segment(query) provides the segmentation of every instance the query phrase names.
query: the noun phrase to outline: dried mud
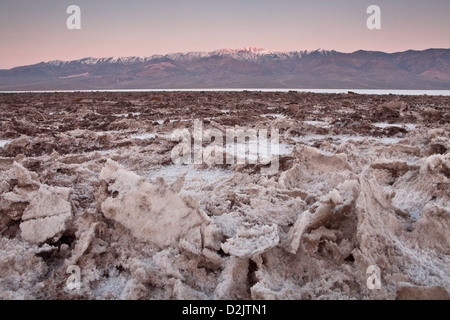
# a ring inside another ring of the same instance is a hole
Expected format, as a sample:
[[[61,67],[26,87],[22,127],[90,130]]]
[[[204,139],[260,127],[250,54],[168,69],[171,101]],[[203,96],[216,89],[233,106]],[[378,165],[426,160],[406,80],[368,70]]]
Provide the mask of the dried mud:
[[[0,94],[0,298],[9,299],[448,299],[450,287],[450,99],[446,97],[420,96],[373,96],[349,94],[268,93],[254,92],[167,92],[163,93],[82,93]],[[173,146],[170,135],[177,128],[191,128],[195,119],[203,121],[203,127],[222,130],[238,127],[261,129],[278,128],[285,152],[281,153],[279,173],[271,176],[262,175],[259,165],[173,165],[170,155]],[[372,290],[367,286],[367,268],[373,264],[380,269],[381,288]],[[66,284],[71,264],[81,269],[81,287],[72,291]]]

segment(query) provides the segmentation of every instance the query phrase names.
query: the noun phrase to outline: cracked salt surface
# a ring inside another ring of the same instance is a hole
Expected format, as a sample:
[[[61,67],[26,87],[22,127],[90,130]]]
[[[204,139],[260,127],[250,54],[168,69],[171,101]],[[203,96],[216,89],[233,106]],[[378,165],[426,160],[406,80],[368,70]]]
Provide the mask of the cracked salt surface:
[[[304,121],[304,123],[314,126],[318,126],[324,128],[329,128],[330,126],[328,122],[320,121]]]
[[[374,126],[378,128],[380,128],[397,127],[401,128],[404,127],[409,130],[414,130],[416,127],[416,125],[408,123],[404,124],[398,124],[380,123],[373,123]]]
[[[127,281],[125,277],[121,277],[114,273],[115,272],[110,272],[113,274],[108,274],[106,281],[100,282],[93,290],[93,292],[99,296],[104,297],[108,295],[115,294],[120,297],[120,295],[126,286],[126,281]]]
[[[129,116],[129,113],[121,113],[123,114],[116,114],[113,116],[120,117],[127,117]],[[138,116],[142,114],[139,112],[133,112],[131,113],[130,114],[133,116]]]
[[[0,148],[6,147],[4,146],[12,141],[11,140],[0,140]]]
[[[301,137],[288,137],[296,142],[299,142],[311,145],[318,140],[324,140],[330,138],[336,141],[344,142],[353,141],[358,142],[367,140],[372,141],[379,142],[383,144],[389,145],[398,143],[405,138],[393,137],[377,137],[365,136],[343,135],[332,135],[328,136],[324,135],[306,135]]]
[[[200,177],[205,183],[210,183],[215,182],[219,180],[228,178],[234,174],[234,172],[230,170],[214,168],[208,169],[199,169],[192,165],[176,165],[171,165],[156,167],[152,170],[143,175],[152,180],[158,177],[163,177],[167,184],[171,184],[175,182],[179,176],[185,172],[187,172],[185,179],[184,189],[185,187],[187,190],[194,180],[199,180]]]
[[[169,123],[173,123],[178,121],[181,122],[186,122],[193,121],[193,119],[168,119]],[[160,125],[162,125],[165,121],[165,119],[160,119],[153,121],[156,122]],[[208,118],[204,118],[205,120]]]
[[[153,139],[157,136],[153,133],[142,133],[144,134],[132,135],[131,138],[139,139],[140,140]]]
[[[263,117],[271,117],[283,119],[287,117],[286,116],[282,114],[264,114],[260,116]]]
[[[289,159],[281,159],[278,175],[264,176],[260,166],[242,165],[229,166],[177,165],[170,162],[171,133],[184,125],[165,125],[172,119],[182,119],[194,97],[169,93],[163,96],[170,108],[161,109],[156,118],[168,119],[160,128],[154,120],[105,117],[107,136],[100,139],[98,119],[82,119],[91,107],[90,102],[74,113],[64,112],[75,120],[62,134],[51,134],[46,129],[35,135],[43,126],[40,118],[28,116],[31,136],[23,135],[23,126],[7,126],[17,137],[2,149],[0,177],[0,299],[185,299],[189,300],[280,299],[393,299],[416,298],[449,299],[450,281],[448,270],[450,241],[448,178],[450,165],[450,134],[440,120],[445,119],[447,100],[428,97],[401,97],[410,107],[404,115],[418,126],[413,131],[396,130],[380,135],[381,130],[365,122],[360,126],[333,126],[333,132],[306,125],[302,119],[332,123],[345,112],[357,112],[379,123],[401,122],[398,118],[383,113],[383,105],[375,103],[376,113],[367,110],[368,98],[350,95],[322,97],[305,94],[294,115],[285,119],[261,118],[261,114],[277,113],[253,106],[257,102],[280,110],[292,100],[290,95],[251,94],[255,99],[248,99],[248,94],[207,94],[214,106],[198,106],[206,117],[217,115],[219,110],[243,103],[237,114],[219,115],[214,122],[204,124],[204,129],[215,128],[224,132],[231,128],[278,128],[281,133],[278,154],[289,154]],[[113,101],[123,101],[123,94],[97,95],[99,115],[124,113],[128,112]],[[82,273],[82,289],[74,291],[63,289],[67,281],[66,265],[77,265]],[[383,273],[383,286],[378,290],[367,290],[367,265],[378,265]],[[338,107],[325,111],[321,106],[317,116],[311,117],[311,105],[327,104],[328,100]],[[39,113],[45,103],[40,95],[30,95],[29,99]],[[147,108],[148,95],[139,95],[141,103],[134,102],[133,112]],[[56,128],[62,119],[47,117],[44,128]],[[339,107],[344,98],[353,107],[343,110]],[[143,142],[131,136],[147,137],[154,134],[156,138]],[[51,100],[66,104],[66,98],[58,94]],[[387,138],[400,131],[403,138]],[[256,140],[246,148],[257,149]],[[311,139],[303,143],[296,143],[294,139]],[[380,98],[396,101],[396,96]],[[425,105],[431,109],[421,115]],[[198,93],[200,102],[206,93]],[[11,117],[7,110],[3,118]],[[26,107],[25,114],[34,110]]]
[[[261,159],[270,160],[271,156],[282,155],[286,155],[290,154],[293,150],[295,146],[291,144],[283,143],[279,143],[277,148],[277,145],[272,145],[269,140],[260,140],[259,144],[262,148],[266,148],[266,150],[261,150],[260,155]],[[259,152],[258,144],[258,140],[250,140],[245,144],[239,143],[235,144],[234,152],[240,157],[238,158],[245,157],[252,161],[256,161],[258,158],[258,150]],[[233,153],[233,145],[227,144],[225,150],[225,151],[229,153]]]
[[[382,129],[392,127],[405,128],[408,130],[413,130],[417,127],[416,126],[415,124],[407,123],[403,124],[389,123],[379,122],[381,123],[373,123],[374,126]],[[330,128],[331,126],[328,122],[324,121],[310,120],[306,121],[302,121],[306,124],[318,127],[325,128]]]
[[[100,150],[92,151],[92,153],[96,153],[96,152],[100,154],[101,155],[105,155],[111,153],[117,152],[119,150],[116,148],[112,149],[104,150]]]

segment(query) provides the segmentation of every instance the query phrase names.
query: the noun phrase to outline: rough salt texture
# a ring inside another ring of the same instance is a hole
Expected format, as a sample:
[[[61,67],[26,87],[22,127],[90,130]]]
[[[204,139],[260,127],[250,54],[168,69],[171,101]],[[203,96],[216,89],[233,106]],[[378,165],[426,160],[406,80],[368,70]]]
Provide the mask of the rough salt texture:
[[[57,241],[62,234],[66,229],[69,221],[72,217],[70,198],[70,188],[51,187],[41,184],[37,181],[35,173],[29,172],[20,164],[14,162],[11,169],[3,174],[3,184],[6,186],[0,198],[0,205],[3,209],[4,216],[3,221],[7,222],[5,215],[14,221],[21,221],[19,227],[21,231],[21,238],[34,243],[43,243],[47,240]],[[18,184],[11,190],[11,184]]]
[[[155,245],[158,249],[177,245],[181,237],[187,237],[201,243],[202,242],[201,227],[210,223],[209,217],[199,210],[197,201],[189,196],[179,196],[173,191],[168,188],[163,179],[159,179],[156,185],[148,183],[141,177],[122,168],[109,159],[107,164],[100,173],[100,182],[105,185],[106,198],[101,204],[102,211],[106,218],[113,219],[129,229],[134,236]]]
[[[199,93],[80,93],[0,95],[0,139],[9,141],[0,150],[0,299],[450,299],[450,102],[448,97],[414,97],[241,92]],[[256,128],[280,130],[280,141],[286,153],[280,155],[279,172],[269,176],[262,174],[263,165],[174,165],[169,157],[175,144],[169,137],[176,128],[192,129],[193,119],[203,119],[204,129]],[[79,266],[81,273],[80,289],[71,290],[66,286],[68,266]],[[367,268],[374,265],[380,269],[381,289],[370,290],[367,285]]]
[[[279,237],[276,225],[265,225],[263,226],[254,226],[251,228],[240,227],[237,231],[235,236],[229,239],[221,246],[224,252],[240,258],[248,258],[256,257],[278,245],[279,241]]]

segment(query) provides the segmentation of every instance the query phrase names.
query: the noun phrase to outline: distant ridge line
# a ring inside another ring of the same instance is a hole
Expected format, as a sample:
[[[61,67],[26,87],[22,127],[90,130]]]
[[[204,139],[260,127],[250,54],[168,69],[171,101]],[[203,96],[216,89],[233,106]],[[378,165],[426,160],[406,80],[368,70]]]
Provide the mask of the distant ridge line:
[[[409,50],[402,52],[390,53],[360,50],[350,53],[344,53],[332,50],[273,51],[255,47],[249,47],[238,49],[223,49],[207,52],[172,53],[147,57],[130,57],[86,58],[69,61],[57,60],[13,68],[8,70],[0,70],[0,91],[15,90],[112,90],[141,88],[160,89],[175,89],[179,88],[192,89],[201,88],[208,89],[247,88],[278,89],[301,88],[321,89],[334,88],[420,90],[450,90],[450,49]]]

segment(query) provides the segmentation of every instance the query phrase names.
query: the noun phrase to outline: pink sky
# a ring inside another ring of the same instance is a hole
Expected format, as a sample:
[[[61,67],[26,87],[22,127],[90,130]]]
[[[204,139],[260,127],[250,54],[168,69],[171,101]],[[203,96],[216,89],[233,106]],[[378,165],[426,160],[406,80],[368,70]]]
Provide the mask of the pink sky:
[[[97,57],[122,56],[147,56],[172,52],[209,51],[224,48],[236,48],[256,46],[272,50],[313,50],[318,48],[349,52],[361,49],[391,52],[413,49],[418,50],[430,48],[450,48],[450,0],[398,0],[394,1],[380,0],[323,0],[313,1],[291,0],[270,1],[266,0],[191,1],[183,0],[131,0],[127,1],[47,0],[36,1],[17,0],[0,3],[0,69],[52,60],[72,60],[90,56]],[[82,30],[69,31],[66,27],[66,8],[71,4],[79,4],[82,14]],[[382,11],[382,29],[373,31],[366,29],[366,9],[371,4],[378,4]]]

